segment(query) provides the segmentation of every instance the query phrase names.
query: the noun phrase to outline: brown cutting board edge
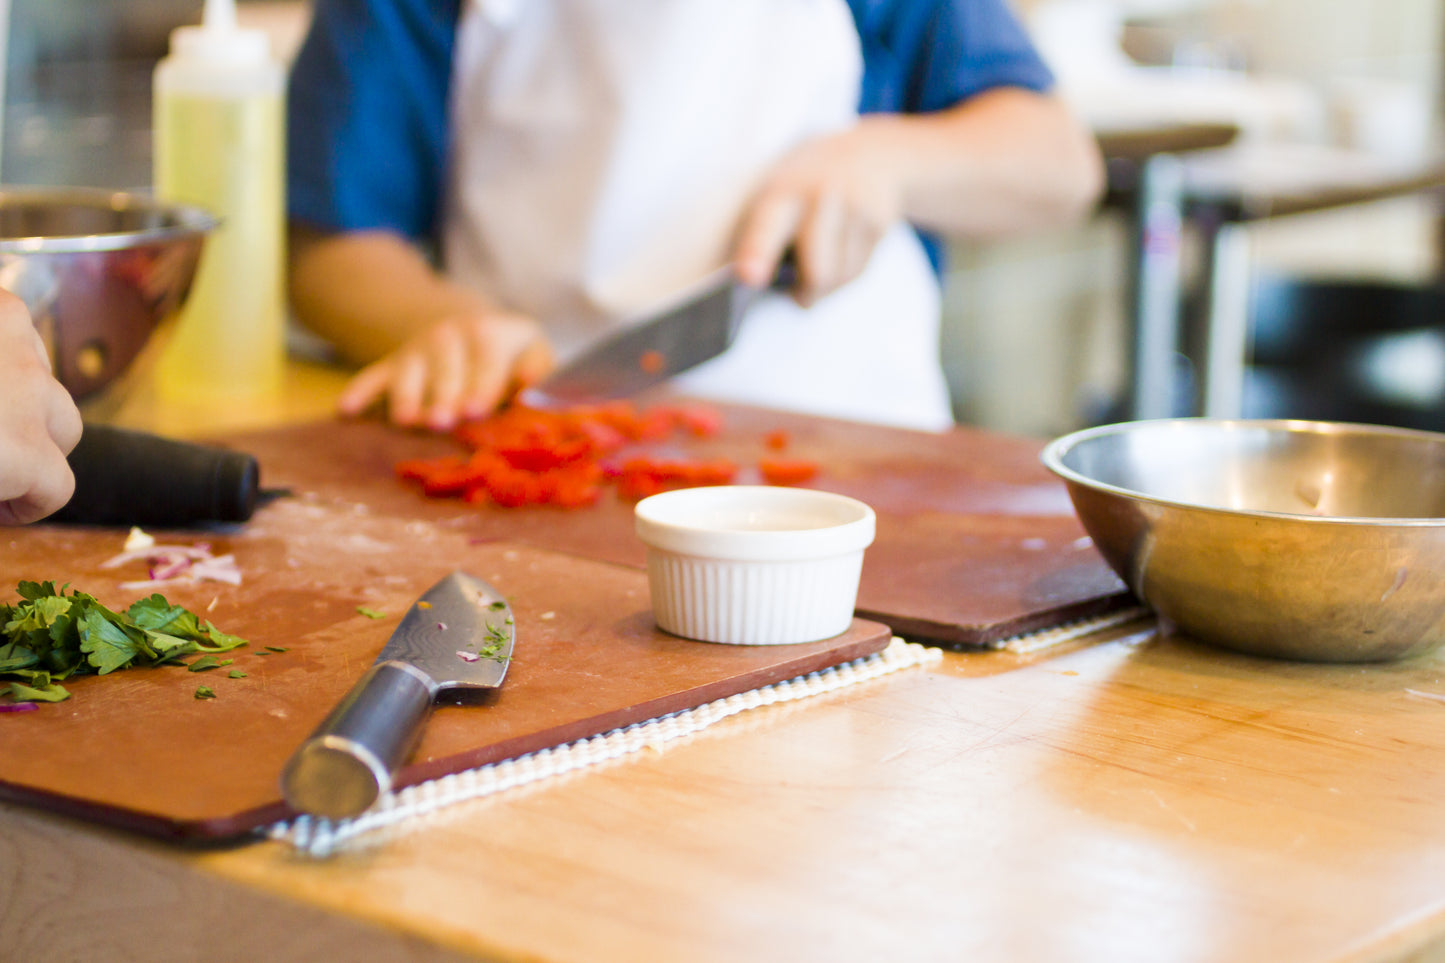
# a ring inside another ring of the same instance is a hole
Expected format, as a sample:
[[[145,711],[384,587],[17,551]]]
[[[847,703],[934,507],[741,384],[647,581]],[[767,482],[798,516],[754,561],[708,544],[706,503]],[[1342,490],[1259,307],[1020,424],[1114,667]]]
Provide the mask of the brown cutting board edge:
[[[1077,603],[1015,619],[1007,624],[962,625],[868,611],[860,607],[856,614],[862,618],[881,621],[885,619],[890,631],[904,638],[958,652],[1000,649],[1019,637],[1124,610],[1138,605],[1133,596],[1127,592]]]
[[[518,641],[504,686],[478,703],[438,705],[409,764],[397,776],[399,787],[591,736],[880,652],[892,638],[887,627],[858,619],[840,637],[796,646],[732,646],[689,641],[661,632],[651,618],[645,574],[631,568],[511,543],[477,541],[422,521],[402,525],[297,500],[272,506],[217,550],[234,550],[248,576],[244,587],[200,585],[167,592],[172,601],[206,613],[220,628],[250,639],[229,668],[194,674],[181,667],[139,669],[69,681],[70,701],[0,717],[0,798],[173,841],[214,845],[249,838],[253,830],[291,815],[280,798],[278,779],[283,763],[372,662],[410,603],[435,581],[458,567],[490,581],[512,602]],[[131,601],[117,586],[127,575],[97,568],[121,536],[115,531],[34,527],[13,532],[0,573],[12,586],[18,578],[59,577],[117,607]],[[216,690],[212,701],[194,698],[200,683]],[[376,620],[358,611],[362,607],[387,614]]]

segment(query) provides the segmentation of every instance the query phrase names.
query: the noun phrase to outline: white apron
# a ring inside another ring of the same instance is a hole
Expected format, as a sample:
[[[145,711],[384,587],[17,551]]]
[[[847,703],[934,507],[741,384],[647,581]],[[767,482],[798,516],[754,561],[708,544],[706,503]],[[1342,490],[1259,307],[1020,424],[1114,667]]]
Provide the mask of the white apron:
[[[862,63],[855,25],[844,0],[465,0],[457,34],[451,110],[454,134],[443,233],[443,256],[450,275],[541,321],[563,361],[605,332],[640,316],[728,262],[741,213],[773,163],[797,143],[855,122]],[[939,292],[923,248],[902,223],[881,242],[863,275],[808,310],[779,294],[758,299],[728,353],[677,378],[677,388],[693,395],[909,427],[939,429],[952,423],[938,350]]]

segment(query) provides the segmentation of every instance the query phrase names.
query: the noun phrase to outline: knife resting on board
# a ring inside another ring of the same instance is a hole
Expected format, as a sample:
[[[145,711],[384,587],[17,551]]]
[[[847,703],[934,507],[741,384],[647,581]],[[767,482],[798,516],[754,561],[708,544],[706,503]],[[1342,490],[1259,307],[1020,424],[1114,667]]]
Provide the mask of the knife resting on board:
[[[391,787],[393,774],[415,748],[434,699],[441,690],[461,688],[486,689],[502,685],[513,649],[515,626],[510,607],[497,591],[480,579],[456,571],[436,584],[412,605],[370,669],[292,756],[281,773],[283,798],[296,811],[337,819],[360,815]]]

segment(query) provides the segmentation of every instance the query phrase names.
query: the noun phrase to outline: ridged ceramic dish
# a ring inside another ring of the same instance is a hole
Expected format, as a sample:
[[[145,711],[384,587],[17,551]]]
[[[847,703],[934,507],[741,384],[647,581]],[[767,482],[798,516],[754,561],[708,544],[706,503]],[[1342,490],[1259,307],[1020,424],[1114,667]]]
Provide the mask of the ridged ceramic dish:
[[[846,496],[806,489],[759,486],[722,486],[668,492],[642,500],[636,507],[636,532],[648,549],[648,573],[654,616],[659,627],[674,634],[701,641],[756,645],[802,643],[830,638],[843,632],[851,625],[865,547],[872,543],[877,520],[870,506]]]

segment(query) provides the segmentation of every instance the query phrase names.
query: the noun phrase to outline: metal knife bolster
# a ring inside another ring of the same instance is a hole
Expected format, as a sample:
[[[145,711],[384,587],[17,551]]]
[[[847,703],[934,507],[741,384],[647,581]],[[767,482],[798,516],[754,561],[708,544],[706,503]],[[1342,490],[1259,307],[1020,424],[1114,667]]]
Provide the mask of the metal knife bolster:
[[[362,813],[391,788],[393,771],[410,755],[419,740],[437,688],[434,682],[419,670],[404,662],[386,661],[375,664],[290,759],[282,775],[283,793],[289,805],[300,811],[335,818],[344,818]]]

